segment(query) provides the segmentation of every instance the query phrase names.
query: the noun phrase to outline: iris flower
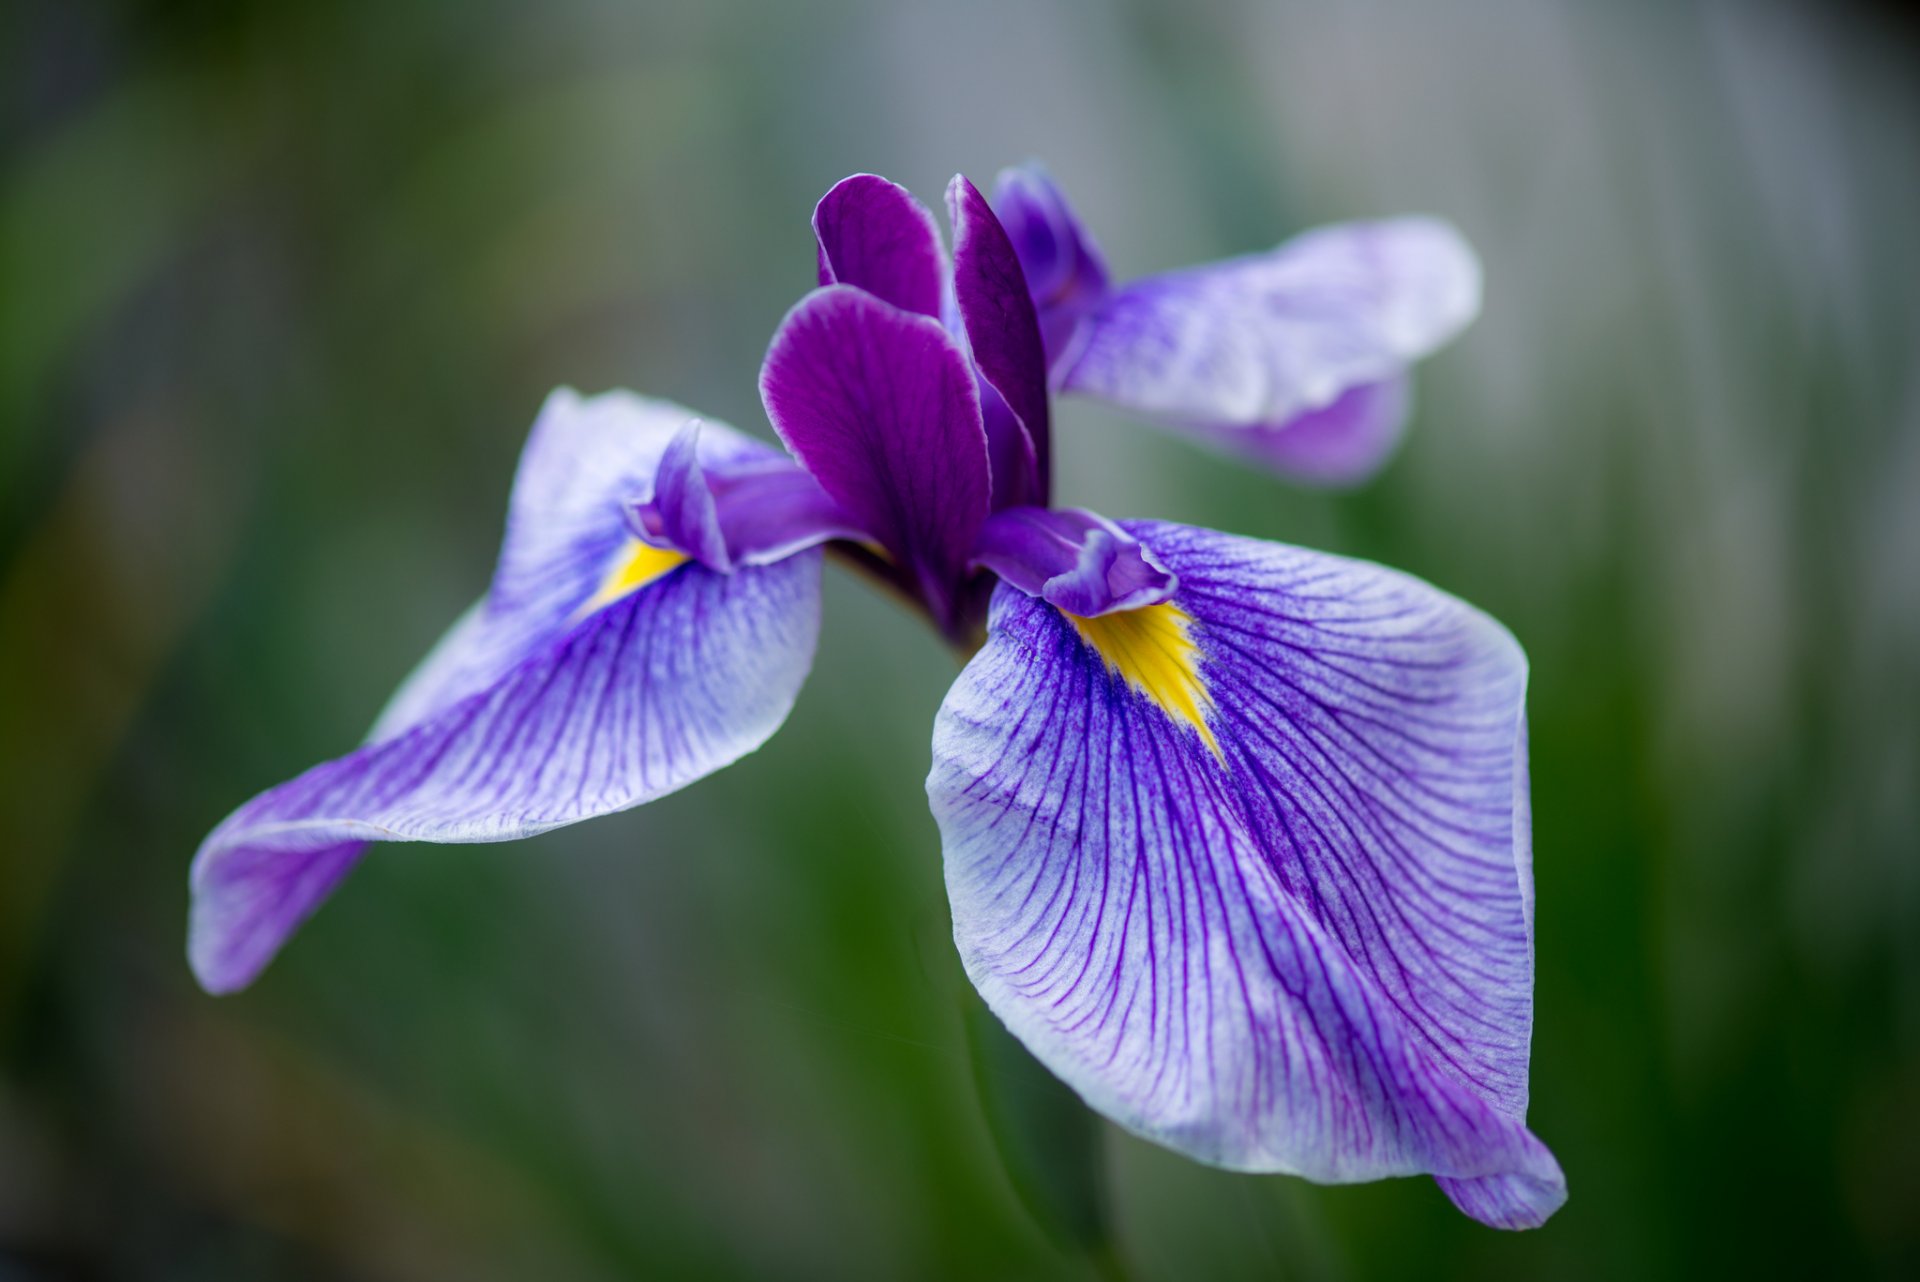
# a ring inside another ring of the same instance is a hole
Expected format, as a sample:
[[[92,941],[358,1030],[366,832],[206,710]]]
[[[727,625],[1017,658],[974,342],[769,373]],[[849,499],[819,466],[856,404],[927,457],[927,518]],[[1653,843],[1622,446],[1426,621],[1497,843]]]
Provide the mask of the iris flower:
[[[1400,405],[1405,363],[1471,315],[1472,255],[1439,225],[1407,222],[1319,231],[1272,254],[1109,289],[1097,255],[1046,180],[1025,170],[1002,181],[1000,217],[964,177],[950,186],[951,262],[930,213],[902,188],[865,174],[835,185],[814,213],[820,283],[778,326],[759,379],[766,412],[788,454],[662,400],[556,392],[541,412],[519,466],[493,584],[394,695],[362,747],[249,800],[207,837],[192,867],[191,964],[211,992],[245,987],[374,843],[503,841],[635,806],[680,788],[758,748],[786,718],[814,657],[826,549],[887,585],[970,657],[936,717],[927,790],[942,840],[955,939],[967,975],[1011,1033],[1093,1107],[1127,1129],[1206,1163],[1338,1183],[1428,1172],[1467,1215],[1502,1228],[1537,1226],[1565,1199],[1561,1170],[1525,1124],[1531,1015],[1533,898],[1522,649],[1496,621],[1419,580],[1375,565],[1204,529],[1051,507],[1048,385],[1106,396],[1287,468],[1356,455],[1342,435],[1377,442],[1382,402]]]

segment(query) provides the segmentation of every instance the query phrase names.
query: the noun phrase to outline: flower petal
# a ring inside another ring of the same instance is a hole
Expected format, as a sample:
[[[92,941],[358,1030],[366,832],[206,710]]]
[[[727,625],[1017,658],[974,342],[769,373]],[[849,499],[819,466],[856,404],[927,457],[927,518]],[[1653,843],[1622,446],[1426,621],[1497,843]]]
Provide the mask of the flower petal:
[[[1015,248],[984,197],[964,176],[955,175],[946,193],[949,215],[954,231],[954,280],[956,301],[972,358],[979,373],[1011,413],[1010,429],[1018,432],[1025,450],[994,449],[994,457],[1024,458],[1030,471],[1011,466],[995,469],[992,499],[996,509],[1047,502],[1050,491],[1050,434],[1046,359],[1033,303]],[[989,414],[986,422],[990,437],[1002,416]]]
[[[868,538],[804,469],[785,457],[750,457],[718,463],[702,461],[697,455],[701,424],[696,420],[681,429],[663,456],[649,493],[628,507],[629,524],[638,538],[653,547],[680,552],[714,570],[729,574],[738,566],[762,565],[785,559],[801,550],[836,539]]]
[[[1055,510],[1033,507],[1005,509],[991,516],[983,527],[975,561],[1027,595],[1041,598],[1073,616],[1089,618],[1161,603],[1172,596],[1176,581],[1145,546],[1107,519],[1081,509]]]
[[[1133,1131],[1212,1164],[1341,1182],[1428,1171],[1467,1214],[1509,1228],[1541,1223],[1565,1197],[1559,1166],[1524,1124],[1531,1015],[1530,829],[1525,819],[1524,655],[1498,623],[1414,579],[1362,563],[1180,526],[1124,523],[1180,580],[1172,602],[1077,624],[1046,603],[1003,586],[995,595],[989,639],[948,695],[936,725],[929,794],[943,837],[957,943],[970,977],[1011,1031],[1095,1107]]]
[[[1402,375],[1348,389],[1327,405],[1282,423],[1235,426],[1202,425],[1187,429],[1192,435],[1228,454],[1257,462],[1280,474],[1313,485],[1335,487],[1355,485],[1368,479],[1394,454],[1403,439],[1411,405],[1411,378]]]
[[[1019,256],[1039,317],[1045,350],[1050,360],[1058,360],[1081,316],[1108,292],[1108,273],[1101,252],[1047,172],[1036,162],[1003,171],[997,178],[993,206]]]
[[[1407,218],[1329,227],[1306,233],[1274,251],[1136,281],[1112,292],[1084,316],[1066,349],[1056,354],[1055,381],[1065,390],[1092,395],[1176,427],[1197,428],[1216,440],[1236,429],[1271,434],[1304,415],[1327,408],[1352,389],[1390,380],[1455,336],[1479,311],[1480,273],[1473,251],[1452,227],[1434,219]]]
[[[219,993],[246,986],[353,866],[369,841],[493,841],[520,837],[653,800],[731,762],[762,744],[783,721],[810,666],[819,624],[820,552],[726,576],[629,538],[621,509],[627,485],[653,467],[683,412],[623,395],[586,402],[563,392],[550,401],[521,462],[506,545],[490,596],[455,628],[394,702],[369,743],[246,802],[205,840],[193,864],[190,960],[204,987]],[[712,424],[702,439],[718,449],[766,450]]]
[[[933,215],[907,189],[874,174],[856,174],[840,181],[819,202],[813,214],[820,285],[844,284],[860,288],[895,306],[924,315],[939,316],[946,265]]]
[[[891,306],[868,293],[842,285],[815,290],[790,311],[773,339],[761,375],[761,391],[769,418],[787,445],[838,504],[888,551],[943,627],[955,624],[958,589],[977,533],[988,512],[990,484],[987,444],[972,368],[958,345],[938,321]]]
[[[570,388],[552,392],[536,420],[520,459],[509,504],[506,534],[487,597],[457,623],[395,693],[369,733],[369,741],[391,737],[426,716],[492,683],[571,623],[582,602],[592,596],[629,536],[621,504],[650,490],[669,444],[687,423],[701,416],[675,403],[618,390],[584,398]],[[706,418],[699,439],[700,458],[708,467],[782,461],[778,451],[724,424]]]

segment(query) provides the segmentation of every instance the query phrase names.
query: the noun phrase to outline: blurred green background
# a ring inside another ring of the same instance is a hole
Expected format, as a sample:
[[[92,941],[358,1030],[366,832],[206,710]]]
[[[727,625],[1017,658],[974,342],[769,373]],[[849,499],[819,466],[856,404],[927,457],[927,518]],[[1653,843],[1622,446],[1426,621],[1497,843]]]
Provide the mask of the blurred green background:
[[[1300,492],[1078,403],[1059,413],[1063,498],[1116,515],[1169,517],[1378,559],[1417,572],[1506,620],[1531,652],[1539,954],[1532,1123],[1567,1169],[1572,1200],[1543,1231],[1503,1236],[1467,1221],[1424,1179],[1334,1189],[1209,1171],[1110,1130],[1104,1136],[1122,1252],[1140,1279],[1887,1277],[1920,1275],[1920,95],[1912,33],[1861,9],[1786,4],[1089,2],[433,0],[276,4],[11,0],[0,23],[0,1279],[1034,1278],[1092,1276],[1028,1219],[995,1155],[971,1080],[934,827],[923,805],[929,726],[953,664],[912,618],[835,572],[820,664],[785,732],[745,763],[655,806],[514,846],[378,850],[251,992],[207,999],[183,965],[186,865],[201,835],[247,795],[354,745],[391,688],[487,580],[516,452],[549,386],[633,386],[767,435],[754,380],[771,327],[811,281],[810,204],[846,172],[881,171],[936,199],[946,177],[1044,157],[1126,277],[1259,247],[1318,220],[1425,210],[1457,220],[1486,259],[1485,318],[1424,371],[1409,445],[1377,484],[1351,496]]]

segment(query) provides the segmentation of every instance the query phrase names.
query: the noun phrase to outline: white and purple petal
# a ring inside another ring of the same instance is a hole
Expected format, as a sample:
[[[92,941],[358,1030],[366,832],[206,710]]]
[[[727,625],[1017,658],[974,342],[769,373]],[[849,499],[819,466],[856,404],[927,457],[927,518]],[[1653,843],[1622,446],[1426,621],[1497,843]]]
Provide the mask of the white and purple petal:
[[[550,400],[527,447],[515,485],[507,537],[490,595],[455,627],[384,712],[369,743],[246,802],[207,837],[193,863],[189,957],[204,987],[221,993],[247,985],[375,841],[477,842],[512,839],[640,804],[675,790],[753,751],[783,723],[810,666],[819,628],[820,552],[728,575],[640,545],[628,532],[622,508],[636,485],[654,472],[686,411],[620,394],[584,401],[563,391]],[[716,462],[772,452],[720,425],[708,425],[700,444]]]
[[[622,502],[650,492],[670,442],[699,415],[671,402],[616,390],[587,398],[565,387],[548,396],[529,435],[514,478],[502,548],[486,597],[460,620],[394,694],[373,727],[368,740],[388,738],[432,712],[491,683],[570,622],[582,602],[593,595],[629,534]],[[698,438],[701,461],[711,468],[780,460],[779,452],[723,424],[710,421]]]
[[[995,595],[988,641],[947,696],[936,726],[929,794],[943,837],[956,940],[968,973],[994,1011],[1040,1060],[1120,1125],[1196,1158],[1234,1169],[1291,1172],[1329,1183],[1429,1172],[1468,1215],[1505,1228],[1540,1224],[1566,1196],[1553,1155],[1525,1128],[1532,983],[1531,856],[1524,753],[1525,658],[1509,634],[1486,616],[1414,579],[1371,565],[1182,526],[1123,523],[1179,580],[1155,648],[1099,649],[1097,625],[1148,617],[1147,612],[1074,622],[1048,603],[1004,586]],[[1182,703],[1164,697],[1179,669],[1192,686]]]
[[[1325,406],[1278,424],[1223,425],[1191,425],[1185,429],[1190,435],[1228,455],[1254,461],[1282,475],[1313,485],[1332,488],[1356,485],[1370,478],[1391,458],[1403,440],[1411,408],[1411,377],[1402,375],[1350,388]]]
[[[1462,237],[1447,223],[1425,217],[1328,226],[1302,235],[1273,251],[1143,279],[1111,291],[1082,316],[1065,348],[1054,353],[1053,379],[1062,390],[1093,396],[1175,428],[1184,428],[1307,479],[1326,470],[1349,482],[1378,466],[1396,441],[1400,423],[1384,391],[1339,404],[1360,388],[1391,386],[1416,362],[1456,336],[1479,312],[1479,263]],[[1291,459],[1285,433],[1303,425],[1313,439],[1296,446],[1304,461]]]
[[[759,384],[770,421],[797,458],[845,513],[881,545],[945,631],[958,626],[961,590],[975,538],[989,510],[991,481],[988,446],[972,365],[940,321],[892,305],[861,289],[837,285],[814,290],[787,314],[769,347]]]

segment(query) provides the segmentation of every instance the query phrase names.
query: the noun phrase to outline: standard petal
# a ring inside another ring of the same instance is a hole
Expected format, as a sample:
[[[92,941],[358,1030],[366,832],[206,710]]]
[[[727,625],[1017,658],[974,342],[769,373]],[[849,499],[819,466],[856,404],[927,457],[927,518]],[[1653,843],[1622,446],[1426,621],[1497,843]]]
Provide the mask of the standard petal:
[[[820,200],[813,215],[820,285],[844,284],[860,288],[902,309],[933,317],[940,314],[945,265],[938,230],[931,213],[906,188],[873,174],[856,174],[840,181]]]
[[[1019,434],[1018,448],[993,448],[993,458],[1026,465],[1003,465],[994,469],[993,504],[997,508],[1046,503],[1050,492],[1050,434],[1046,359],[1033,301],[1014,246],[984,197],[964,176],[956,175],[946,191],[949,215],[954,231],[954,282],[956,303],[975,368],[1009,411],[1010,418],[989,413],[985,422],[991,439],[998,423]]]
[[[1524,1125],[1531,1016],[1530,830],[1525,818],[1524,655],[1498,623],[1413,578],[1362,563],[1184,527],[1126,523],[1180,581],[1171,603],[1077,624],[1046,603],[1003,587],[995,595],[989,639],[949,694],[936,725],[929,793],[943,836],[957,943],[970,977],[1010,1030],[1094,1106],[1129,1129],[1212,1164],[1342,1182],[1427,1171],[1469,1215],[1509,1228],[1541,1223],[1566,1195],[1555,1160]]]
[[[1100,250],[1047,172],[1036,162],[1002,171],[996,182],[993,206],[1020,259],[1038,313],[1046,353],[1051,361],[1060,358],[1081,316],[1104,296],[1108,288],[1108,273]]]
[[[762,743],[783,720],[811,663],[819,622],[820,552],[727,575],[644,545],[627,532],[625,503],[657,467],[687,412],[679,407],[616,393],[586,401],[564,390],[549,400],[524,451],[510,507],[508,532],[490,593],[460,620],[392,700],[365,746],[256,797],[223,822],[204,842],[194,864],[190,959],[204,986],[219,993],[246,985],[375,840],[490,841],[521,836],[648,801],[729,763]],[[777,457],[772,450],[715,423],[698,437],[702,457],[722,466]]]
[[[990,484],[987,442],[972,368],[963,352],[938,321],[891,306],[869,293],[843,285],[816,289],[789,312],[773,339],[761,375],[761,391],[769,418],[787,445],[837,503],[884,547],[944,628],[956,622],[957,595],[976,536],[988,512]]]
[[[1405,218],[1329,227],[1306,233],[1274,251],[1136,281],[1110,293],[1082,319],[1065,351],[1056,354],[1055,381],[1064,390],[1091,395],[1176,427],[1198,427],[1214,437],[1236,428],[1270,434],[1357,388],[1398,378],[1415,361],[1452,339],[1478,312],[1480,296],[1479,262],[1457,230],[1432,218]]]

